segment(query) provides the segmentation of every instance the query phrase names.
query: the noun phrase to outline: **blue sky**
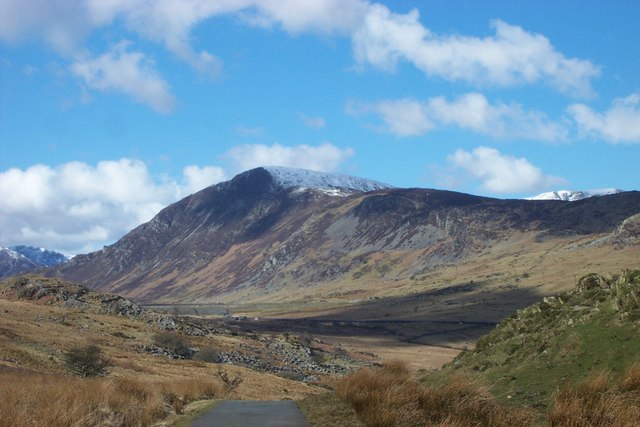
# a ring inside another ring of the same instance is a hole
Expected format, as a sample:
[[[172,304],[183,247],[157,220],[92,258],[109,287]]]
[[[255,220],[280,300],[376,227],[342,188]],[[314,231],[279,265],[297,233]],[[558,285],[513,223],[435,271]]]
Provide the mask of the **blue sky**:
[[[638,188],[640,151],[640,8],[638,1],[515,1],[215,0],[5,0],[0,3],[0,245],[31,244],[73,253],[91,251],[111,242],[181,197],[258,165],[283,165],[356,175],[404,187],[442,188],[501,198],[518,198],[558,189]]]

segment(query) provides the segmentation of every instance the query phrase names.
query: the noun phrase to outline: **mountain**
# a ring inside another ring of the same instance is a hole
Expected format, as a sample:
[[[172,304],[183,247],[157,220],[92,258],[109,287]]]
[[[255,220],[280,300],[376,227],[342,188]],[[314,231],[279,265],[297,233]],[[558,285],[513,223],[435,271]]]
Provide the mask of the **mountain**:
[[[573,201],[581,200],[586,198],[620,193],[623,191],[619,189],[601,189],[597,190],[579,191],[566,190],[562,190],[550,192],[546,192],[530,198],[526,200],[550,200]]]
[[[265,167],[261,169],[267,172],[270,176],[275,186],[281,188],[288,188],[311,189],[321,191],[329,195],[346,195],[361,192],[365,192],[393,188],[387,184],[361,178],[346,175],[332,174],[302,169],[297,168],[279,167]]]
[[[70,257],[57,252],[44,249],[21,245],[7,248],[0,247],[0,278],[18,275],[27,272],[36,270],[41,268],[50,267],[66,262]]]
[[[60,253],[42,248],[38,248],[29,246],[20,245],[8,248],[22,255],[42,267],[51,267],[68,261],[71,257]]]
[[[432,274],[456,267],[454,280],[463,280],[462,272],[477,279],[477,270],[486,268],[489,256],[498,261],[506,259],[505,248],[514,248],[512,265],[506,266],[504,280],[521,280],[510,275],[515,271],[527,280],[541,263],[538,253],[530,261],[525,255],[559,239],[574,246],[582,236],[611,234],[627,218],[640,212],[640,192],[629,192],[565,203],[553,201],[503,200],[432,189],[403,189],[356,178],[283,168],[257,168],[189,196],[165,208],[149,222],[136,228],[114,244],[94,253],[78,256],[46,273],[145,302],[191,302],[206,303],[224,301],[310,299],[346,301],[354,297],[369,298],[379,294],[414,292],[432,286]],[[457,267],[466,262],[477,263],[458,273]],[[617,259],[629,255],[629,251],[616,253]]]

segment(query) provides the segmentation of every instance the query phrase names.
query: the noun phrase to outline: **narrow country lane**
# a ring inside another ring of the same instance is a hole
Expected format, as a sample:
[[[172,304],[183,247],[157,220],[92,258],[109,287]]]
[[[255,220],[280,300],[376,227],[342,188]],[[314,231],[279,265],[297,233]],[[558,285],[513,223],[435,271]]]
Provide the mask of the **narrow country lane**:
[[[227,400],[219,403],[207,411],[197,420],[192,425],[192,427],[306,427],[307,425],[305,418],[294,401],[255,401]]]

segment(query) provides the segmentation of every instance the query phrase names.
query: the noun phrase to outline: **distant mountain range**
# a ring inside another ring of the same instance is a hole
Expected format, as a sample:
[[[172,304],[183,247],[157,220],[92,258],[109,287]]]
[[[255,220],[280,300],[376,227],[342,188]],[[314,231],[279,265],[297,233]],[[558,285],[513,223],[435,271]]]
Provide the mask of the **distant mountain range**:
[[[67,261],[71,258],[70,257],[54,251],[34,247],[19,245],[21,246],[13,246],[8,248],[0,247],[0,278],[18,275],[23,273],[57,265]]]
[[[533,197],[527,198],[527,200],[550,200],[575,201],[591,197],[615,194],[623,192],[623,190],[617,189],[600,189],[598,190],[579,191],[569,190],[562,190],[550,192],[546,192]]]
[[[570,203],[559,203],[549,200],[504,200],[431,189],[402,189],[359,178],[294,169],[293,168],[255,168],[189,196],[165,208],[150,221],[137,227],[117,242],[99,251],[74,257],[71,261],[49,270],[49,274],[146,302],[218,302],[222,296],[231,301],[278,293],[286,297],[302,289],[345,289],[348,284],[357,282],[360,289],[369,286],[363,280],[411,281],[425,272],[477,258],[507,241],[530,242],[570,236],[598,235],[615,232],[625,220],[640,212],[640,193],[635,191],[588,198]],[[637,223],[637,218],[626,222],[625,230]],[[524,251],[531,249],[527,245],[517,247]]]

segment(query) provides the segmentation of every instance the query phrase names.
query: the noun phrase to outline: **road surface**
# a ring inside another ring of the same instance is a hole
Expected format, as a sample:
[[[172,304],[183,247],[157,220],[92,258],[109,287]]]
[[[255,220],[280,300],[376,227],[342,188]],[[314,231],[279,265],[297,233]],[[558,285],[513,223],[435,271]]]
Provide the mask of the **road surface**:
[[[192,424],[192,427],[307,427],[306,421],[303,415],[294,401],[255,401],[227,400],[217,404],[212,408],[203,413],[203,415]]]

